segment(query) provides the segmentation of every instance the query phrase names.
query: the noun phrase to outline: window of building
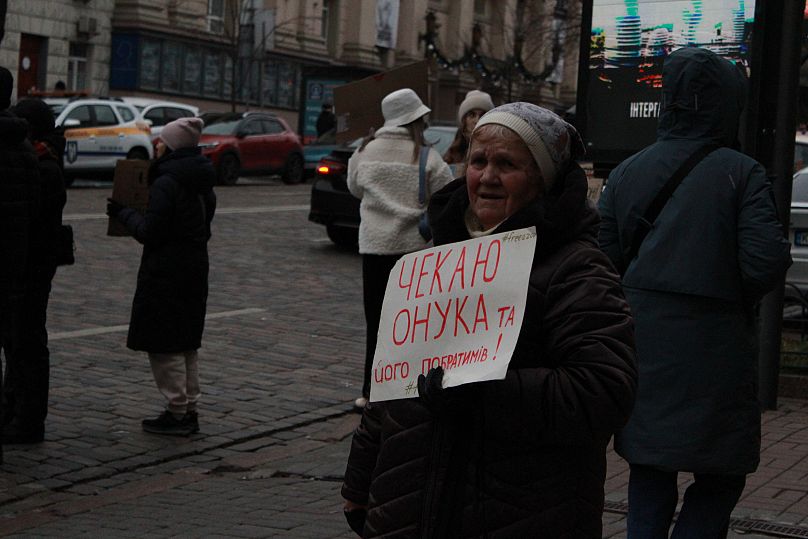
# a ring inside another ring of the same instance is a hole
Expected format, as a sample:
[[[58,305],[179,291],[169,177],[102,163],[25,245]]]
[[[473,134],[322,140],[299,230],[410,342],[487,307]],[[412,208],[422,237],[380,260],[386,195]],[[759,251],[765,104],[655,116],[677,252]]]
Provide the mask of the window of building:
[[[159,89],[160,85],[160,66],[161,42],[154,40],[143,40],[140,52],[139,86],[144,89]]]
[[[224,32],[225,0],[208,0],[208,13],[207,17],[208,25],[208,31],[217,34],[223,34]]]
[[[161,88],[166,91],[175,92],[179,92],[180,88],[180,76],[182,52],[182,48],[179,43],[170,41],[164,41],[161,60]]]
[[[227,54],[225,58],[223,84],[224,82],[223,94],[225,99],[230,100],[232,95],[233,89],[233,64],[232,57]]]
[[[298,66],[285,62],[278,62],[278,75],[277,79],[278,83],[277,100],[276,106],[288,108],[293,108],[296,106],[297,96],[299,85],[297,81],[299,70],[295,69]]]
[[[321,15],[321,36],[324,40],[328,41],[329,21],[329,16],[330,2],[327,0],[323,0]]]
[[[184,56],[184,72],[182,89],[184,94],[200,94],[202,86],[202,50],[198,48],[187,47]]]
[[[236,86],[238,101],[243,102],[293,109],[298,107],[301,76],[301,65],[296,62],[272,59],[260,60],[240,60],[234,74],[232,56],[223,49],[208,48],[202,44],[143,36],[140,40],[139,63],[137,70],[137,89],[161,91],[183,95],[196,96],[202,95],[207,98],[231,100],[231,87]]]
[[[210,97],[218,97],[222,95],[222,54],[216,51],[207,51],[205,55],[204,74],[204,95]]]
[[[69,43],[68,70],[68,79],[67,83],[68,89],[75,90],[82,90],[88,88],[88,78],[87,73],[88,65],[89,45],[85,43]]]

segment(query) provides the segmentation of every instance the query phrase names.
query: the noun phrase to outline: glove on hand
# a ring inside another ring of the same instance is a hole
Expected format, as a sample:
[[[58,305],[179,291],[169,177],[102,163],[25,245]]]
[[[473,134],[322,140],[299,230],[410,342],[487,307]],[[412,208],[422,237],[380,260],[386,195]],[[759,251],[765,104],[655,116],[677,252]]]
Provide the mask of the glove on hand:
[[[455,414],[461,412],[469,401],[476,388],[474,384],[467,384],[457,387],[443,388],[442,383],[444,372],[443,367],[439,366],[429,370],[425,377],[422,373],[418,378],[418,392],[422,403],[435,415]]]
[[[126,207],[110,198],[108,200],[106,214],[111,217],[115,217]]]

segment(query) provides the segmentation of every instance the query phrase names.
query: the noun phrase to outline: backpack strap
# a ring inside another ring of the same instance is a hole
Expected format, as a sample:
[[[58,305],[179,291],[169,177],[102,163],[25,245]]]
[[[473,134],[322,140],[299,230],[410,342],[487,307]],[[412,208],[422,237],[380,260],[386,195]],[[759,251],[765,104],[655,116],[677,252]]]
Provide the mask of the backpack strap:
[[[427,199],[426,180],[426,168],[430,147],[428,146],[422,146],[419,153],[419,194],[418,196],[419,202],[422,206],[426,204]]]
[[[713,144],[708,144],[699,148],[685,160],[673,174],[658,193],[639,220],[628,252],[626,268],[630,265],[637,255],[643,241],[654,225],[655,221],[671,197],[673,193],[683,180],[693,169],[700,162],[708,155],[719,147]]]

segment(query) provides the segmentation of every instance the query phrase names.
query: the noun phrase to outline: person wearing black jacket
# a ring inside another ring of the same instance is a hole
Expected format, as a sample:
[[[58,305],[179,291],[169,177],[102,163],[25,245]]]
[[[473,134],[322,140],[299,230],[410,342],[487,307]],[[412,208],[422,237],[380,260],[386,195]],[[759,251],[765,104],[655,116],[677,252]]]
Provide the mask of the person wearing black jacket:
[[[13,86],[13,78],[7,69],[0,67],[0,334],[5,335],[11,330],[15,322],[17,309],[24,291],[24,275],[27,268],[27,262],[30,230],[37,216],[37,202],[39,195],[39,171],[36,155],[27,139],[28,131],[27,122],[13,115],[8,109]],[[2,366],[0,362],[0,397],[2,397]],[[0,435],[0,462],[2,462],[2,440]],[[7,360],[9,350],[2,344]],[[0,413],[3,409],[2,398],[0,398]]]
[[[504,379],[442,388],[443,371],[438,367],[419,379],[418,398],[374,402],[373,393],[354,436],[342,490],[349,525],[364,538],[601,538],[607,444],[612,434],[626,422],[632,407],[636,383],[632,320],[614,268],[596,243],[599,216],[587,201],[587,177],[573,159],[584,149],[574,128],[546,109],[527,103],[509,103],[486,112],[473,131],[465,178],[457,179],[433,195],[427,210],[436,246],[536,226],[537,244],[530,272],[525,313],[516,347]]]
[[[56,244],[62,219],[62,212],[66,202],[66,194],[60,161],[65,145],[64,137],[55,130],[54,116],[50,108],[40,99],[23,99],[12,109],[15,114],[28,122],[28,135],[38,158],[40,182],[39,214],[34,224],[29,242],[29,258],[24,280],[25,289],[18,320],[13,332],[4,336],[4,346],[10,351],[4,385],[6,404],[3,420],[3,437],[9,443],[36,443],[44,440],[44,425],[48,407],[49,370],[50,365],[46,323],[48,302],[52,283],[56,270]]]
[[[127,343],[129,349],[147,352],[157,386],[168,402],[165,411],[155,419],[145,419],[142,423],[143,430],[151,433],[187,436],[199,430],[197,403],[201,393],[199,384],[197,351],[201,345],[206,309],[209,265],[207,243],[211,236],[210,226],[217,205],[213,187],[216,175],[212,165],[201,153],[197,143],[204,123],[198,118],[182,118],[166,125],[161,133],[157,148],[157,157],[149,172],[150,195],[147,210],[143,215],[110,199],[106,212],[124,224],[138,242],[144,245],[133,303]]]
[[[662,79],[662,104],[655,143],[622,162],[611,173],[599,203],[602,219],[599,244],[622,274],[622,284],[636,322],[639,385],[635,409],[627,425],[615,436],[615,449],[630,465],[627,529],[629,539],[667,537],[678,502],[679,472],[693,473],[694,481],[686,490],[672,537],[726,538],[732,511],[743,492],[747,475],[756,470],[760,459],[761,411],[757,395],[758,331],[754,304],[779,284],[791,262],[790,247],[777,216],[773,194],[764,168],[752,158],[734,149],[746,95],[746,81],[738,66],[708,50],[686,46],[665,58]],[[679,176],[681,180],[655,217],[647,212],[669,181]],[[704,148],[710,151],[683,177],[678,170]],[[648,233],[641,242],[635,238],[638,230]]]
[[[327,102],[322,105],[322,109],[316,121],[316,127],[317,137],[319,138],[336,127],[336,117],[332,110],[332,104]]]

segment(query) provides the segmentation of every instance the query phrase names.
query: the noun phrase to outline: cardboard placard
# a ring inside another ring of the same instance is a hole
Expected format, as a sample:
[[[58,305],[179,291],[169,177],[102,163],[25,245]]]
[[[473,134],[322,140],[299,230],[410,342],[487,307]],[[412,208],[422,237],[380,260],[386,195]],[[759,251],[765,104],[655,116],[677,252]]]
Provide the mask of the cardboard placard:
[[[134,159],[124,159],[117,162],[114,174],[113,189],[111,198],[117,202],[127,207],[136,209],[144,214],[148,204],[149,190],[148,181],[149,161]],[[121,222],[110,216],[107,234],[109,236],[132,236]]]
[[[371,402],[417,397],[417,377],[438,366],[444,367],[443,388],[474,382],[504,378],[520,332],[526,305],[529,277],[537,240],[535,226],[422,250],[402,256],[390,272],[383,305],[372,371],[370,398]]]
[[[400,67],[334,88],[334,105],[337,117],[337,127],[336,138],[338,143],[347,142],[366,135],[370,128],[380,128],[385,123],[381,110],[381,101],[389,93],[404,88],[410,88],[416,92],[423,102],[429,106],[428,93],[428,62],[424,60]]]

